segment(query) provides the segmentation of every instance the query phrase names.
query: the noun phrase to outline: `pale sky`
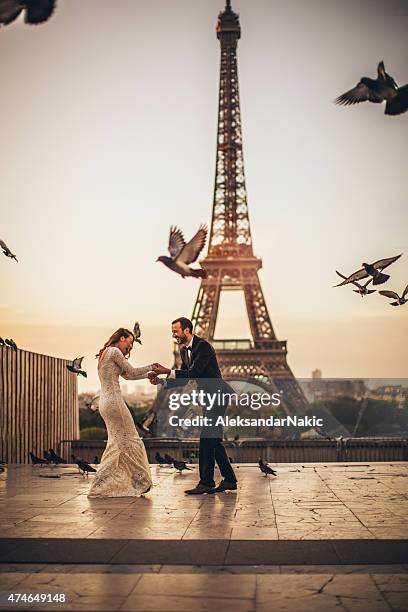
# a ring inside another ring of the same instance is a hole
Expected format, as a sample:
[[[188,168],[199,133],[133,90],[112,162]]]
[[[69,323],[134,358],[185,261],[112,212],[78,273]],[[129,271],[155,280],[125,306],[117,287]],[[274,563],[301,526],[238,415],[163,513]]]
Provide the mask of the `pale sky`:
[[[32,28],[21,21],[0,30],[1,128],[0,165],[0,236],[19,257],[19,264],[0,256],[0,336],[13,337],[21,348],[67,358],[84,355],[88,379],[80,381],[80,390],[98,388],[94,355],[114,329],[141,321],[143,345],[132,353],[132,362],[141,365],[157,360],[171,365],[170,321],[181,315],[191,316],[199,284],[195,279],[181,279],[154,260],[166,252],[169,226],[179,224],[188,239],[202,222],[210,223],[213,194],[219,73],[219,44],[215,34],[216,19],[224,0],[117,0],[61,0],[48,23]],[[392,276],[386,287],[401,292],[408,282],[407,163],[408,116],[385,117],[382,106],[367,103],[349,108],[335,106],[333,99],[356,84],[362,75],[375,77],[377,63],[383,59],[387,70],[401,86],[408,82],[408,5],[403,1],[233,0],[232,8],[240,14],[242,37],[237,45],[246,179],[254,252],[264,260],[260,278],[277,338],[288,341],[288,361],[296,376],[306,377],[318,366],[326,377],[408,378],[408,306],[393,308],[378,294],[362,299],[348,288],[333,289],[336,268],[347,275],[366,262],[404,252],[402,259],[388,269]],[[217,337],[247,337],[241,295],[228,294],[221,307]]]

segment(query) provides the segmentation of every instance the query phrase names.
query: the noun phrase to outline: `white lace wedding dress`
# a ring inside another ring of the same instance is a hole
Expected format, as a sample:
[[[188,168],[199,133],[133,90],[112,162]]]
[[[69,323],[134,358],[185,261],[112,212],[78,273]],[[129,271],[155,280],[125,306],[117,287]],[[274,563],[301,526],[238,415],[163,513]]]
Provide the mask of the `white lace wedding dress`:
[[[138,368],[132,367],[118,347],[108,347],[100,360],[98,367],[98,373],[101,383],[101,392],[99,402],[99,411],[106,425],[108,436],[107,446],[102,456],[98,470],[87,497],[110,497],[139,496],[148,491],[152,486],[151,474],[144,444],[137,431],[131,414],[122,397],[119,382],[119,375],[128,380],[134,380],[147,378],[147,372],[153,370],[151,365]]]

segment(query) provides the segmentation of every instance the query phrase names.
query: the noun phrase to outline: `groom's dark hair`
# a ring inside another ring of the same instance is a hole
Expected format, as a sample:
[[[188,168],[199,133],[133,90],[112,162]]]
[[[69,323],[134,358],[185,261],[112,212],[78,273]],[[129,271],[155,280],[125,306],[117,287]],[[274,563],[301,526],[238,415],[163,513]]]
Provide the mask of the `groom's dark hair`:
[[[193,325],[191,321],[188,318],[184,317],[180,317],[171,322],[173,323],[172,324],[179,322],[183,330],[187,328],[189,329],[190,333],[192,333],[193,329]]]

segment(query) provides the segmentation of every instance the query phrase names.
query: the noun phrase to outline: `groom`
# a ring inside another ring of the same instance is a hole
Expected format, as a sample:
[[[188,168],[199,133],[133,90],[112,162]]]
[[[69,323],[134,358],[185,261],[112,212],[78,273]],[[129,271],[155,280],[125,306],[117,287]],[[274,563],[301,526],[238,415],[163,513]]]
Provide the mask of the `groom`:
[[[185,385],[192,379],[197,380],[197,385],[207,391],[226,393],[234,393],[233,389],[222,379],[215,352],[210,343],[194,334],[192,322],[184,316],[172,321],[172,335],[179,345],[182,365],[180,370],[171,370],[160,365],[154,367],[154,374],[149,377],[153,385],[158,383],[157,375],[166,374],[168,378],[163,382],[168,389]],[[222,427],[203,427],[200,437],[199,458],[200,481],[195,488],[184,491],[190,495],[199,495],[205,493],[215,493],[237,489],[237,480],[222,442]],[[223,478],[219,485],[215,487],[214,475],[215,461],[218,465]],[[215,412],[213,407],[210,415],[214,418],[225,412],[224,407],[216,406]],[[206,412],[205,405],[202,412]]]

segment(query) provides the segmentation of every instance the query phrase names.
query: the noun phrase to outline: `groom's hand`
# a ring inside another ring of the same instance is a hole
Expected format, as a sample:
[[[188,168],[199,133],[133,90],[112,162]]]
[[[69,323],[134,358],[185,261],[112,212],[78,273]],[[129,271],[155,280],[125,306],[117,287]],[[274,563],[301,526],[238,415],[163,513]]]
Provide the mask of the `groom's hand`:
[[[153,366],[153,370],[154,374],[158,375],[162,374],[163,375],[167,375],[171,373],[171,370],[165,367],[158,363],[154,363]]]
[[[162,384],[165,382],[160,379],[159,379],[157,374],[156,373],[152,371],[153,372],[148,372],[148,377],[151,384],[156,385]]]

